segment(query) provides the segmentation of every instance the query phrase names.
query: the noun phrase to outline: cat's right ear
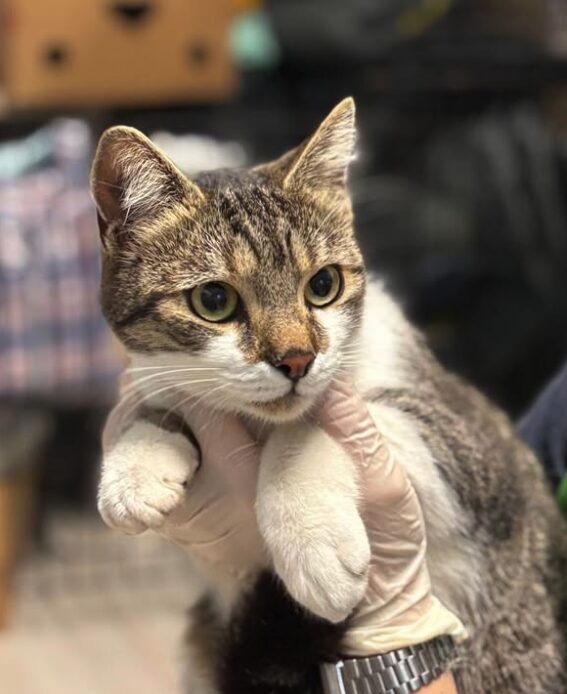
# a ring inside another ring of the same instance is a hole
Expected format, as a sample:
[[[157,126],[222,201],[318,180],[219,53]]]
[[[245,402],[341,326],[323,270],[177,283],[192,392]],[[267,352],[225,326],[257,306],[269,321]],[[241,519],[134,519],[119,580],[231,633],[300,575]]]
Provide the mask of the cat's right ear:
[[[196,205],[204,199],[201,190],[177,169],[173,163],[145,136],[134,128],[117,126],[105,131],[99,142],[91,173],[91,190],[97,206],[101,237],[105,245],[110,234],[120,234],[140,221],[154,216],[183,201]]]

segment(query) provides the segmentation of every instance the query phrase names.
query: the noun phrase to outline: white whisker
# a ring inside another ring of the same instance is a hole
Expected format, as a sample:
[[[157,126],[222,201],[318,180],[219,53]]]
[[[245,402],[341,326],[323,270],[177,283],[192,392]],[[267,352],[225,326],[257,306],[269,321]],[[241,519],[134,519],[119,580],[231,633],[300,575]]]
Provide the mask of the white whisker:
[[[207,391],[195,400],[195,402],[191,403],[191,407],[186,414],[190,415],[193,410],[203,401],[203,399],[218,391],[226,388],[227,384],[223,383]],[[192,400],[195,396],[192,394],[184,399],[180,402],[175,405],[175,408],[179,410]]]
[[[230,453],[225,459],[226,463],[230,462],[236,457],[240,454],[247,450],[255,448],[257,444],[252,441],[238,447],[232,451]]]
[[[164,368],[177,368],[187,370],[198,370],[203,369],[220,370],[221,367],[217,366],[188,366],[184,364],[166,364],[162,365],[151,366],[137,367],[129,367],[125,369],[125,373],[129,373],[141,371],[154,370],[161,370]]]
[[[158,379],[168,375],[195,371],[191,368],[179,368],[175,369],[171,369],[166,371],[161,371],[157,373],[151,374],[142,378],[136,379],[126,386],[122,392],[122,395],[125,395],[129,392],[134,389],[142,383],[155,379]],[[197,371],[204,371],[206,372],[213,371],[213,369],[194,369]]]
[[[122,421],[126,420],[131,417],[131,416],[140,405],[155,397],[168,391],[174,391],[178,389],[197,384],[212,383],[216,382],[216,379],[211,378],[209,379],[202,379],[177,382],[168,385],[162,388],[146,393],[140,393],[139,391],[135,391],[126,396],[126,397],[120,404],[121,406],[138,395],[138,399],[128,411],[127,415],[122,416]],[[193,395],[189,397],[195,397]]]

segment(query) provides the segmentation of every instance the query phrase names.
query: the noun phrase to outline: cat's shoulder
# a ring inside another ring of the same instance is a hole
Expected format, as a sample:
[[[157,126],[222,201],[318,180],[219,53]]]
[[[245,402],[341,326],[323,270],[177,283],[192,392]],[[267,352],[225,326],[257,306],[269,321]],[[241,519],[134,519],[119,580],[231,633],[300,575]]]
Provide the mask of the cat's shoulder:
[[[400,304],[389,295],[380,281],[371,279],[368,285],[359,340],[359,358],[356,376],[358,387],[372,400],[387,403],[396,408],[413,414],[421,419],[447,425],[465,419],[471,429],[487,427],[506,438],[513,435],[513,428],[507,416],[475,387],[442,366],[430,349],[423,334],[408,321]]]

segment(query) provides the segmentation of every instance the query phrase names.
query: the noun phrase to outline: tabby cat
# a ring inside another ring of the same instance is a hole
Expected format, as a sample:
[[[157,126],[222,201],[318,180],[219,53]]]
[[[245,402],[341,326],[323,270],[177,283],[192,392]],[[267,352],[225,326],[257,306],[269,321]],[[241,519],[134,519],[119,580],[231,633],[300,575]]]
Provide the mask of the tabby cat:
[[[508,419],[479,393],[442,368],[379,282],[369,281],[354,234],[352,208],[346,180],[355,145],[354,101],[347,98],[330,113],[311,138],[276,161],[241,171],[213,171],[188,179],[141,132],[118,126],[102,135],[93,169],[92,186],[98,209],[103,259],[102,306],[110,325],[129,353],[133,367],[166,374],[181,365],[207,369],[208,378],[186,376],[177,388],[219,410],[235,412],[260,425],[268,438],[262,459],[257,507],[272,562],[243,595],[232,595],[229,606],[212,576],[204,598],[193,607],[188,669],[190,694],[302,694],[319,691],[316,663],[336,656],[350,614],[365,590],[364,571],[347,572],[342,564],[368,565],[368,550],[352,466],[337,465],[337,444],[319,430],[315,456],[308,443],[315,430],[303,418],[339,372],[350,374],[367,401],[372,415],[413,483],[422,504],[428,539],[427,561],[435,595],[464,622],[470,635],[454,665],[460,694],[559,694],[565,691],[562,630],[567,550],[565,529],[534,456],[518,440]],[[104,516],[126,526],[138,505],[127,503],[132,495],[143,495],[149,503],[162,492],[154,475],[146,486],[130,485],[127,472],[109,482],[109,462],[103,470],[99,500]],[[144,408],[161,406],[155,379],[146,378]],[[326,513],[325,527],[310,522],[310,513]],[[316,558],[325,555],[342,560],[322,564]],[[132,466],[152,466],[152,459],[138,459]],[[278,463],[281,451],[287,456],[285,467]],[[292,492],[303,480],[301,496]]]

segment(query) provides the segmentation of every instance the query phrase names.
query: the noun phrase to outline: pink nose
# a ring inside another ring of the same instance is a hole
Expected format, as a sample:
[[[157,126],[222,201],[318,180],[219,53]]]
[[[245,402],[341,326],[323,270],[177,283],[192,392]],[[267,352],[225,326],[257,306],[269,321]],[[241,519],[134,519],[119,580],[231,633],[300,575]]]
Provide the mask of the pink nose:
[[[287,377],[292,380],[298,380],[306,375],[316,356],[311,352],[305,352],[294,350],[290,350],[282,359],[273,364],[279,370]]]

